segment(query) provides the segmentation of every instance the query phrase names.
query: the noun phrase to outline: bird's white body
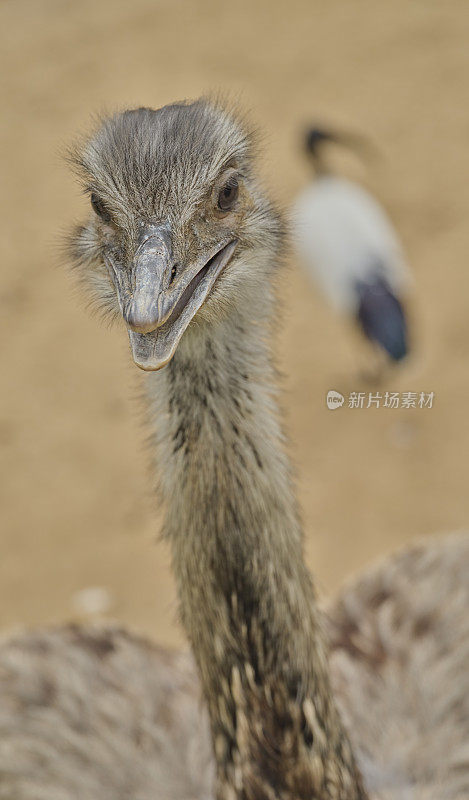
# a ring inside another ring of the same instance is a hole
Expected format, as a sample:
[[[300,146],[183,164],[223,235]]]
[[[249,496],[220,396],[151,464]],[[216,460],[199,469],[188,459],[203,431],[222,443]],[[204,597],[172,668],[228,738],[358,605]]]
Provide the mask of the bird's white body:
[[[358,298],[356,290],[357,283],[366,282],[377,275],[383,278],[391,290],[399,296],[408,282],[407,270],[399,241],[387,216],[375,199],[360,186],[344,178],[325,174],[317,178],[299,195],[293,210],[293,239],[308,273],[315,280],[336,309],[348,313],[356,313]]]

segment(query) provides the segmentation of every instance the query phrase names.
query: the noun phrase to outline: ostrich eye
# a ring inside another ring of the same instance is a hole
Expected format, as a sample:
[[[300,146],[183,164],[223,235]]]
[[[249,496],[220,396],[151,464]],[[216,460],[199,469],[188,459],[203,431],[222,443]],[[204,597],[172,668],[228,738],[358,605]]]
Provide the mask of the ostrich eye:
[[[95,212],[105,223],[109,223],[111,220],[111,216],[106,207],[100,198],[94,193],[92,193],[90,198],[92,207]]]
[[[239,186],[237,178],[231,178],[221,190],[218,196],[218,208],[223,211],[228,211],[233,207],[238,195]]]

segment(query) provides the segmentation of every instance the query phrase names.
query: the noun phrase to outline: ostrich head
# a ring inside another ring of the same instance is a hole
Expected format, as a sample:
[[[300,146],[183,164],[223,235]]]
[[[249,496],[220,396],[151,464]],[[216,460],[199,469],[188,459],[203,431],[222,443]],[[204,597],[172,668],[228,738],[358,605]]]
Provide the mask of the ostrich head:
[[[263,297],[269,296],[270,274],[276,261],[280,230],[278,217],[259,189],[253,173],[253,137],[235,115],[214,103],[202,99],[192,103],[173,104],[157,110],[143,108],[122,112],[104,121],[92,138],[76,148],[71,156],[91,202],[89,221],[74,232],[71,239],[72,256],[81,277],[104,308],[119,315],[127,326],[134,362],[144,370],[155,370],[164,366],[172,357],[185,331],[211,325],[234,310],[249,309],[250,318],[261,313]]]

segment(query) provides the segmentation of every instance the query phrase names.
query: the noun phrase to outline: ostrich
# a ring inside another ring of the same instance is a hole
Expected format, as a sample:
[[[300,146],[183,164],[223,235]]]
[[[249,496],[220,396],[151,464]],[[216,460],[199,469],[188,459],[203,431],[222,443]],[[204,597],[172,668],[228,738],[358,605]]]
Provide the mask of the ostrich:
[[[469,790],[469,652],[468,587],[469,539],[464,534],[414,547],[367,572],[324,612],[320,611],[302,553],[302,533],[278,414],[271,343],[283,232],[278,214],[264,196],[253,171],[253,136],[233,112],[207,100],[124,112],[104,121],[95,135],[75,152],[74,161],[92,203],[90,218],[73,233],[71,248],[79,277],[104,307],[125,321],[134,362],[148,372],[146,384],[161,498],[166,510],[163,532],[171,545],[182,620],[193,656],[167,652],[116,627],[69,626],[8,637],[0,645],[0,798],[20,800],[122,799],[217,800],[364,800],[368,798],[463,798]]]
[[[295,243],[309,275],[315,280],[336,309],[355,320],[364,336],[393,362],[402,360],[408,353],[408,334],[403,302],[408,276],[400,245],[390,222],[376,200],[361,187],[350,181],[331,174],[324,158],[324,145],[329,142],[342,143],[356,148],[364,144],[359,138],[334,133],[313,127],[308,133],[306,140],[307,151],[312,159],[316,174],[315,180],[299,195],[293,210]]]

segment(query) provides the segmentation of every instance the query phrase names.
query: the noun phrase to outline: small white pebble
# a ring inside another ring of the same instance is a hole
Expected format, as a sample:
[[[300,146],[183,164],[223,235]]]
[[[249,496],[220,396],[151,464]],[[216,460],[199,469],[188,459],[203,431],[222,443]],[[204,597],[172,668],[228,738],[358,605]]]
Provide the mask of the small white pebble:
[[[114,604],[112,597],[108,590],[103,587],[86,587],[75,593],[72,597],[72,605],[75,611],[81,615],[92,616],[105,614],[109,612]]]
[[[417,435],[417,430],[415,425],[408,421],[399,421],[392,425],[389,430],[389,437],[392,445],[399,449],[410,449],[415,443]]]

